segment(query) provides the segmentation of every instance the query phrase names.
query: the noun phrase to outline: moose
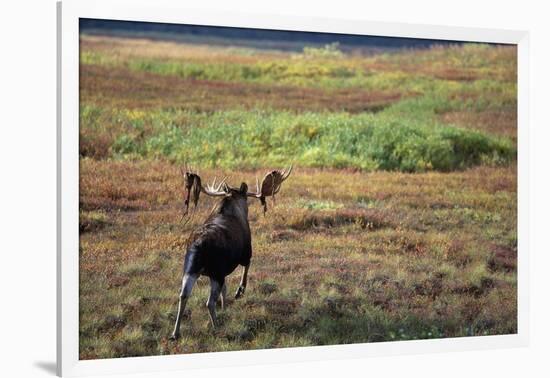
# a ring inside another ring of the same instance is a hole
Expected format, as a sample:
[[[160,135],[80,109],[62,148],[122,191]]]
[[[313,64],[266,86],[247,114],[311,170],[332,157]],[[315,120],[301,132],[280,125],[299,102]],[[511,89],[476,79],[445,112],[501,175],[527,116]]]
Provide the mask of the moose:
[[[221,307],[224,308],[226,303],[226,287],[225,278],[235,270],[240,264],[243,268],[240,283],[235,295],[235,299],[240,298],[245,293],[252,252],[250,228],[248,218],[248,197],[259,199],[263,206],[264,216],[267,210],[266,198],[275,196],[279,191],[283,182],[289,177],[292,171],[292,166],[284,170],[273,170],[265,175],[260,186],[256,178],[256,192],[249,192],[247,184],[243,182],[238,188],[229,186],[224,178],[216,185],[216,177],[210,185],[203,186],[200,176],[191,169],[182,170],[184,185],[186,192],[184,216],[188,214],[190,200],[192,200],[196,209],[201,193],[214,197],[222,197],[220,201],[207,218],[204,223],[192,232],[188,240],[186,253],[183,266],[183,276],[176,321],[171,340],[177,340],[180,335],[180,324],[185,307],[194,285],[199,276],[207,276],[210,280],[210,292],[206,305],[208,309],[212,327],[216,328],[216,303],[221,294]]]

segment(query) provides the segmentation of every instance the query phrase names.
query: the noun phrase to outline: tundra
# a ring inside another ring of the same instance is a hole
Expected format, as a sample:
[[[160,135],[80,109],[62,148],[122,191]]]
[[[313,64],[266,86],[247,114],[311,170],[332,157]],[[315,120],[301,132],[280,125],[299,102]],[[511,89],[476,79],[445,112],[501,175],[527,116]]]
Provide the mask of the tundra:
[[[221,305],[224,309],[226,302],[226,289],[225,278],[235,270],[240,264],[243,268],[240,283],[235,295],[236,299],[240,298],[245,292],[247,284],[247,276],[252,255],[251,235],[248,217],[248,197],[259,199],[263,206],[264,214],[267,210],[266,197],[274,197],[279,191],[283,182],[288,178],[292,170],[291,166],[285,170],[273,170],[265,175],[260,186],[256,179],[256,192],[249,192],[247,184],[243,182],[238,188],[230,187],[223,178],[216,186],[216,177],[211,185],[203,186],[199,174],[188,170],[182,171],[185,188],[187,193],[185,201],[185,216],[188,212],[190,199],[197,206],[200,194],[221,198],[221,200],[203,224],[192,232],[189,238],[183,266],[183,276],[176,322],[171,339],[176,340],[180,335],[180,324],[186,304],[196,280],[202,275],[210,278],[210,292],[206,305],[208,309],[212,326],[216,328],[216,303],[221,294]]]

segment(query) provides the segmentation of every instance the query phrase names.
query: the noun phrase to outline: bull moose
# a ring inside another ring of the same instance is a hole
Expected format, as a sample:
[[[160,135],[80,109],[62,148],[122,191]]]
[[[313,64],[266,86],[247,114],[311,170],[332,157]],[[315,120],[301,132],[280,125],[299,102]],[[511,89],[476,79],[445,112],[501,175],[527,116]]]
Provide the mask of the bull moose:
[[[216,303],[221,294],[221,305],[223,309],[226,302],[226,289],[225,278],[235,270],[239,264],[243,267],[240,283],[235,295],[236,300],[245,293],[252,252],[251,235],[248,219],[248,197],[260,199],[265,214],[267,207],[266,197],[274,197],[279,191],[283,182],[288,178],[292,170],[291,166],[287,169],[268,172],[264,177],[261,184],[256,179],[256,192],[248,192],[248,185],[244,182],[237,188],[229,186],[224,178],[217,185],[215,177],[211,185],[203,186],[199,175],[191,170],[182,170],[186,193],[185,206],[185,216],[188,212],[190,199],[196,208],[201,193],[222,199],[203,224],[192,232],[189,238],[183,266],[183,276],[177,316],[174,330],[171,339],[176,340],[180,334],[180,324],[185,307],[194,285],[199,276],[207,276],[210,280],[210,292],[206,305],[208,309],[212,326],[216,328]]]

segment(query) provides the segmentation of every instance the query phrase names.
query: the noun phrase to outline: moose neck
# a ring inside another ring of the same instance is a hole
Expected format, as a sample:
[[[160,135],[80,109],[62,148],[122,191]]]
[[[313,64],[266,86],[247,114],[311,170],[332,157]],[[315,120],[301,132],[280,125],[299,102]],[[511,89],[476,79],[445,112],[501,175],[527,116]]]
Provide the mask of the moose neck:
[[[237,218],[244,223],[248,223],[248,206],[246,198],[240,198],[226,197],[221,201],[218,213],[228,216],[232,216]]]

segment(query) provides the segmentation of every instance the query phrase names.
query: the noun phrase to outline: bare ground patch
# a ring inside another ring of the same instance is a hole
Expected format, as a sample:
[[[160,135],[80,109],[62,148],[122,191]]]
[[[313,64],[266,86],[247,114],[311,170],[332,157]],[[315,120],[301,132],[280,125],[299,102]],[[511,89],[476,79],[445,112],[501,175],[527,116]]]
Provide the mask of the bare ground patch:
[[[517,141],[517,111],[514,109],[507,110],[495,111],[491,110],[480,112],[464,112],[458,111],[445,113],[439,116],[443,122],[477,130],[482,130],[492,134],[504,136],[516,141]]]
[[[324,89],[268,85],[188,79],[173,76],[133,71],[125,68],[90,65],[80,65],[80,92],[81,100],[98,105],[106,105],[124,108],[177,108],[208,112],[238,108],[251,109],[262,107],[285,110],[308,111],[346,111],[352,113],[367,111],[378,111],[402,98],[403,94],[396,91],[366,91],[354,89],[322,90]]]

